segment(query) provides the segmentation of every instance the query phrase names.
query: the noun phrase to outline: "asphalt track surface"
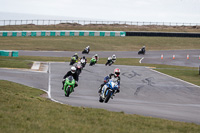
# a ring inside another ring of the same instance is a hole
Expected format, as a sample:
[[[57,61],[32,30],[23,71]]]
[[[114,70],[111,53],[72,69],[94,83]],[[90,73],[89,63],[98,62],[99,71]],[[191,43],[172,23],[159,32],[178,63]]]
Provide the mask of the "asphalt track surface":
[[[145,55],[139,55],[138,56],[137,51],[97,51],[93,52],[92,50],[89,54],[83,54],[87,57],[85,58],[91,58],[94,54],[98,54],[100,58],[106,58],[113,55],[114,53],[117,57],[118,58],[143,58],[142,63],[157,64],[164,64],[171,65],[184,66],[195,67],[199,67],[200,63],[200,49],[196,49],[198,50],[176,50],[156,51],[147,51]],[[19,54],[19,56],[39,56],[58,57],[70,57],[75,53],[79,53],[77,54],[81,57],[84,55],[79,51],[72,51],[74,52],[68,51],[21,51],[20,49]],[[163,55],[163,59],[161,59],[161,55]],[[189,59],[187,59],[187,55],[189,55]],[[175,57],[175,59],[173,59],[173,54]]]
[[[48,73],[44,72],[40,72],[12,69],[0,69],[0,79],[7,80],[27,85],[33,87],[41,89],[47,92],[50,98],[55,101],[65,104],[68,104],[74,106],[81,106],[93,108],[101,108],[112,111],[122,111],[126,113],[163,118],[172,120],[190,122],[200,124],[200,87],[160,73],[145,67],[135,66],[126,66],[120,65],[106,66],[102,64],[97,64],[94,66],[86,66],[83,70],[79,78],[79,85],[69,97],[65,97],[63,89],[61,91],[62,84],[61,82],[64,75],[70,68],[69,63],[49,63],[49,69]],[[98,88],[103,81],[104,77],[114,71],[112,70],[117,67],[121,69],[121,92],[107,103],[99,103]],[[147,61],[152,58],[159,59],[158,55],[164,54],[170,58],[170,52],[163,53],[163,51],[155,51],[154,53],[150,53],[143,56],[137,55],[137,52],[122,52],[120,56],[120,52],[102,52],[105,54],[99,53],[100,57],[109,56],[115,53],[117,57],[126,58],[125,54],[130,58],[137,57],[137,58],[146,57]],[[25,55],[38,56],[48,56],[48,54],[59,57],[62,57],[61,53],[66,57],[66,56],[70,57],[74,52],[52,52],[30,51],[20,51],[19,55]],[[182,55],[190,54],[190,59],[182,59],[187,61],[191,60],[192,64],[199,65],[199,60],[194,58],[198,58],[199,50],[193,50],[189,51],[171,51],[178,53],[177,58]],[[183,61],[179,61],[183,66],[188,64]],[[85,55],[88,57],[92,56],[94,52],[89,55]],[[141,62],[145,61],[145,58]]]

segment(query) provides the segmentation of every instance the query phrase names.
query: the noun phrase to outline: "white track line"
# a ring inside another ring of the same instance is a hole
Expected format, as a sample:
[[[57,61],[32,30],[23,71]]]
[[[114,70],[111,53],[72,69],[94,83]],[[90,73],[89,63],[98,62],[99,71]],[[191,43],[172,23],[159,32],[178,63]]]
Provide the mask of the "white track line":
[[[143,57],[142,57],[139,62],[141,65],[141,61],[145,58]]]
[[[171,78],[174,78],[175,79],[183,82],[191,85],[196,87],[200,88],[200,86],[190,83],[186,81],[182,80],[178,78],[176,78],[172,76],[165,74],[155,70],[151,69],[150,70],[160,74],[163,75],[167,76]]]
[[[49,98],[50,99],[55,102],[62,104],[64,103],[57,101],[51,97],[51,63],[49,63],[49,76],[48,89],[47,93]]]

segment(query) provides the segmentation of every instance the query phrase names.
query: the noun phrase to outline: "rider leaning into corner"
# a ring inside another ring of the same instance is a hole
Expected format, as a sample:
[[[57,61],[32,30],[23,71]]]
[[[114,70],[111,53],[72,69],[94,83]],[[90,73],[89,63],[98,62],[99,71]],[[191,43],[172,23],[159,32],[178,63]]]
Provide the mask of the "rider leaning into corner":
[[[99,59],[99,58],[98,54],[95,54],[92,58],[96,59],[96,63],[95,61],[96,64],[97,62]]]
[[[113,57],[108,57],[107,63],[104,65],[107,65],[112,62],[114,63],[116,61],[116,57],[114,53],[112,56]]]
[[[87,60],[85,56],[81,57],[83,58],[80,58],[81,63],[82,62],[86,62],[87,64]]]
[[[109,75],[104,78],[104,83],[102,84],[101,85],[99,89],[98,93],[101,93],[102,89],[102,88],[109,80],[110,79],[114,79],[112,80],[117,81],[119,87],[118,88],[116,91],[116,93],[119,93],[120,91],[120,75],[119,77],[120,73],[120,69],[119,68],[115,68],[114,71],[114,73],[110,73]]]
[[[143,52],[145,52],[145,46],[143,46],[141,50]]]
[[[78,83],[77,83],[79,79],[78,77],[79,77],[76,71],[76,68],[73,66],[72,66],[70,71],[69,71],[64,75],[62,83],[63,83],[62,91],[64,88],[64,84],[67,77],[72,76],[73,76],[73,77],[76,82],[75,83],[75,87],[74,88],[78,86]]]
[[[71,57],[75,57],[77,61],[78,59],[79,58],[77,53],[76,53]]]
[[[88,46],[84,49],[88,52],[90,51],[90,46]]]

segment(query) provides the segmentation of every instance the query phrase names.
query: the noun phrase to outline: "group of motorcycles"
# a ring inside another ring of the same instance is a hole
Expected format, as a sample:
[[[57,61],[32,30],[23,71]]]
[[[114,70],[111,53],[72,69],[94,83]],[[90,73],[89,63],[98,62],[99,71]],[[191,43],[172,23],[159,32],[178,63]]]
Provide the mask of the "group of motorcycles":
[[[114,79],[109,79],[106,83],[102,88],[99,97],[99,102],[103,102],[107,103],[111,97],[112,99],[114,95],[116,89],[117,91],[118,87],[117,81],[114,81]],[[75,81],[72,76],[70,76],[66,78],[64,86],[65,96],[69,97],[69,96],[74,90],[75,85]],[[86,66],[87,60],[82,58],[81,58],[79,62],[75,57],[71,57],[70,65],[77,63],[75,66],[76,68],[77,74],[80,75],[82,71],[82,69]],[[109,57],[105,65],[107,66],[107,65],[111,66],[115,61],[114,59],[113,61],[111,57]],[[94,58],[92,58],[89,65],[91,66],[96,65],[94,64],[98,61]],[[140,54],[145,54],[145,47],[144,47],[137,53]],[[89,53],[89,49],[87,52],[85,49],[82,52],[82,54],[87,54]]]

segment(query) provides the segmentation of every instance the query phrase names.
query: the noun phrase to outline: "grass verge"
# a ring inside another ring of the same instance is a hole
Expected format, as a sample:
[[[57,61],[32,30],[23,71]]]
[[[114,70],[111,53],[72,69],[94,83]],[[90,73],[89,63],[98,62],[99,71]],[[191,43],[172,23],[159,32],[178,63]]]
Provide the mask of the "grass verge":
[[[196,133],[200,131],[200,125],[190,123],[178,122],[155,118],[147,117],[136,115],[125,114],[122,112],[113,112],[107,111],[103,109],[96,109],[80,107],[74,107],[66,105],[58,104],[40,96],[45,93],[40,90],[29,87],[15,83],[6,81],[0,80],[0,109],[0,121],[1,119],[0,128],[2,133],[11,132],[19,133],[26,132],[66,132],[99,133],[103,132],[120,133],[124,132],[151,133],[160,132],[165,133],[174,132],[186,133],[190,132],[192,133]]]
[[[186,38],[176,37],[172,38],[168,37],[66,37],[58,36],[56,37],[1,37],[0,46],[1,50],[37,50],[58,51],[82,51],[85,47],[89,45],[92,51],[137,51],[144,45],[145,45],[147,50],[166,50],[187,49],[200,49],[200,44],[199,46],[200,38]]]

